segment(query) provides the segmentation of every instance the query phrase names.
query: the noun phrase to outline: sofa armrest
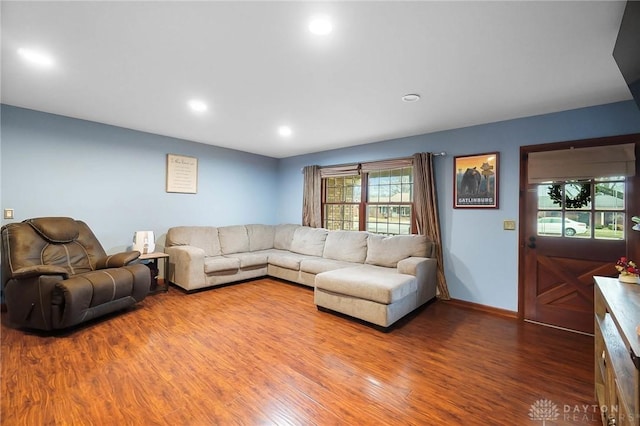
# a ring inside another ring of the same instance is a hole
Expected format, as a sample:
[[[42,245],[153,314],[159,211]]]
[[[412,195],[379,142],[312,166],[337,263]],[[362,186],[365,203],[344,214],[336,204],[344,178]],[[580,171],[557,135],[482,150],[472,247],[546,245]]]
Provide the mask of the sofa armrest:
[[[61,266],[51,265],[36,265],[32,266],[20,268],[12,272],[12,278],[17,279],[23,279],[35,277],[43,275],[60,275],[63,279],[67,279],[69,275],[67,270]]]
[[[409,257],[398,262],[397,267],[399,273],[414,275],[417,279],[418,293],[418,301],[420,305],[435,297],[437,290],[437,261],[435,258],[413,257]]]
[[[410,257],[400,260],[397,264],[397,268],[399,273],[412,275],[417,276],[419,270],[433,264],[434,269],[436,260],[432,258],[420,257]]]
[[[202,287],[206,280],[204,269],[205,251],[198,247],[186,245],[165,247],[165,253],[169,254],[170,263],[169,280],[173,283],[187,290]]]
[[[140,251],[128,251],[106,256],[97,260],[96,265],[96,269],[116,268],[125,266],[137,259],[140,255]]]

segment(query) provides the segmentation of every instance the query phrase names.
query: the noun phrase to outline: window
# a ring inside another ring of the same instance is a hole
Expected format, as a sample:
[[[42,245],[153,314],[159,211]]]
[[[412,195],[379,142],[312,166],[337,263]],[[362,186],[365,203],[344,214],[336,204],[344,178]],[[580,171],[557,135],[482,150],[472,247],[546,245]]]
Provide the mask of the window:
[[[625,177],[615,177],[613,178],[601,178],[588,180],[548,183],[538,185],[538,209],[537,234],[543,236],[595,239],[604,239],[625,240]]]
[[[389,235],[410,234],[414,231],[413,208],[413,166],[379,170],[364,170],[358,174],[346,176],[327,177],[322,179],[322,203],[323,227],[332,230],[365,230],[370,232]]]
[[[362,179],[360,175],[354,175],[352,176],[336,177],[326,178],[322,180],[323,190],[323,225],[326,229],[335,230],[360,230],[360,210],[362,186]]]

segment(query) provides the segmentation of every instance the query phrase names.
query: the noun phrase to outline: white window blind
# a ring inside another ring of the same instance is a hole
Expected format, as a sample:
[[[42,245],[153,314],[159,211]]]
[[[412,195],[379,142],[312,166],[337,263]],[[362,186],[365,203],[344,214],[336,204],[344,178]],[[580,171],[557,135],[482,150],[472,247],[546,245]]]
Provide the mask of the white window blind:
[[[384,160],[372,162],[362,163],[361,168],[362,172],[369,172],[374,171],[394,169],[398,169],[406,167],[409,167],[413,165],[413,158],[400,158],[394,159]]]
[[[402,158],[385,160],[370,162],[320,167],[321,178],[355,175],[368,172],[382,170],[395,169],[412,166],[414,159],[410,158]]]
[[[322,178],[331,177],[345,176],[358,175],[360,172],[360,164],[351,164],[349,165],[343,165],[323,167],[320,168],[320,174]]]
[[[530,153],[528,157],[528,183],[535,183],[588,179],[600,177],[625,176],[634,176],[636,172],[635,165],[635,143],[612,145]]]

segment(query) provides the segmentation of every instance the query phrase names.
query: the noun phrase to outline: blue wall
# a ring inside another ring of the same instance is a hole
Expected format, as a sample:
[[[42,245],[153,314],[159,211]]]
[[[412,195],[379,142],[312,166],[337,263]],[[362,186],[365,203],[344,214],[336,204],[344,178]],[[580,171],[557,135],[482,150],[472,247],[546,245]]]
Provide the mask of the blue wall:
[[[640,132],[640,109],[631,101],[440,132],[278,160],[267,157],[2,105],[0,152],[0,192],[2,208],[15,208],[17,222],[29,217],[65,215],[83,219],[90,225],[109,253],[129,246],[135,230],[154,230],[161,244],[168,227],[179,225],[223,225],[249,223],[300,223],[302,204],[302,167],[313,164],[328,165],[407,156],[420,151],[447,152],[447,157],[436,157],[435,164],[445,258],[445,270],[452,297],[477,303],[515,311],[517,306],[517,231],[502,231],[502,220],[518,218],[519,146]],[[464,210],[452,208],[453,156],[500,151],[500,208],[496,210]],[[198,194],[173,194],[165,192],[165,162],[167,153],[195,156],[199,161]]]
[[[640,109],[631,101],[594,107],[458,129],[284,159],[279,162],[278,185],[279,190],[278,217],[281,222],[300,221],[302,201],[302,167],[313,164],[326,165],[408,156],[416,152],[447,152],[447,157],[436,157],[434,161],[438,193],[446,279],[453,298],[509,310],[516,311],[518,298],[518,232],[503,230],[503,219],[517,220],[519,212],[519,146],[636,133],[640,133]],[[494,151],[500,152],[499,210],[453,209],[453,156],[470,155]]]
[[[253,223],[276,223],[273,195],[277,190],[277,159],[151,134],[3,105],[1,112],[1,156],[2,208],[15,208],[15,221],[38,216],[69,216],[86,221],[108,252],[117,252],[129,246],[135,230],[153,230],[157,241],[162,244],[168,227],[180,225],[223,225]],[[198,194],[166,193],[166,153],[198,157]]]

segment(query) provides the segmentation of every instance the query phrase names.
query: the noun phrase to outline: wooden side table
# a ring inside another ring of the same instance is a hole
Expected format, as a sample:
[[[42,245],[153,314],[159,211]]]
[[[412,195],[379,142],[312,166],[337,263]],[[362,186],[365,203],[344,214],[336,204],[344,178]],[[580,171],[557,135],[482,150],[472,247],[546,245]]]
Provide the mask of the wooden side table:
[[[153,294],[160,292],[167,292],[169,288],[168,272],[169,260],[169,254],[161,252],[151,252],[153,253],[141,254],[137,260],[148,260],[151,262],[146,266],[149,266],[150,270],[156,272],[156,276],[152,276],[152,280],[150,289],[150,293]],[[163,258],[164,270],[164,281],[163,285],[159,285],[158,282],[159,260]]]

